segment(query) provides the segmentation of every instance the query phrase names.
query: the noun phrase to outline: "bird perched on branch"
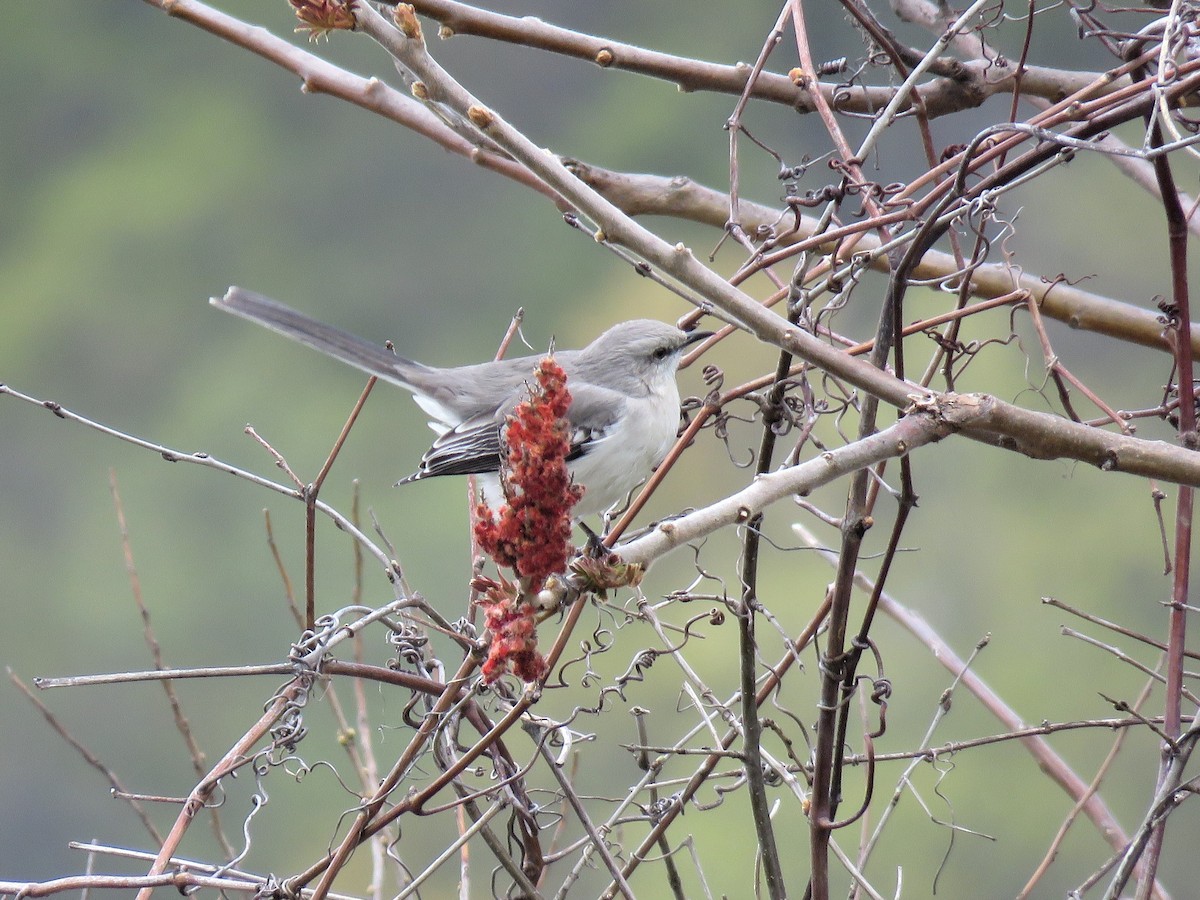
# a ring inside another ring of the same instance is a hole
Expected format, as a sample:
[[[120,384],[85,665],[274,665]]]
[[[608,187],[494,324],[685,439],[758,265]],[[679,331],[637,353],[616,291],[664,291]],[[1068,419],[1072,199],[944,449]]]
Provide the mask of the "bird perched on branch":
[[[711,336],[711,332],[687,332],[655,320],[637,319],[615,325],[582,349],[556,351],[553,356],[566,373],[571,400],[567,415],[572,434],[568,464],[574,480],[586,490],[575,510],[576,517],[601,512],[623,501],[661,463],[675,440],[680,420],[680,401],[675,372],[686,347]],[[540,356],[533,356],[445,368],[431,367],[393,354],[389,349],[325,324],[266,297],[238,287],[231,287],[222,298],[211,298],[211,305],[259,324],[411,392],[438,436],[415,470],[398,485],[439,475],[478,474],[484,497],[492,505],[503,501],[498,480],[503,451],[502,430],[517,404],[529,396],[528,384]]]

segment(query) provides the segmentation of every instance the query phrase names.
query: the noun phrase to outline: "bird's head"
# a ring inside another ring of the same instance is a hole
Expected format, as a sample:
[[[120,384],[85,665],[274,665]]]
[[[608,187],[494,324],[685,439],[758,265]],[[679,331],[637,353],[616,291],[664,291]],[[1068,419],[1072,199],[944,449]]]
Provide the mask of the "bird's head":
[[[713,332],[701,331],[685,332],[674,326],[654,320],[638,319],[621,323],[604,332],[583,351],[591,365],[603,366],[612,371],[626,371],[637,374],[640,380],[649,380],[660,373],[673,377],[683,351],[689,346],[711,336]]]

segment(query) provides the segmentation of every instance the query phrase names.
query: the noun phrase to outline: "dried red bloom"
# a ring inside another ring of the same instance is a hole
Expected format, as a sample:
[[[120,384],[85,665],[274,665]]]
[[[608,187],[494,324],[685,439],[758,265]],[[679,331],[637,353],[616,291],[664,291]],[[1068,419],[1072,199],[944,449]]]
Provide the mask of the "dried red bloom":
[[[537,611],[534,605],[522,597],[516,586],[503,579],[497,580],[479,577],[471,585],[482,594],[477,603],[484,609],[486,625],[492,636],[488,656],[481,669],[485,683],[491,683],[510,671],[527,683],[536,682],[546,675],[547,667],[545,659],[537,650],[536,618]]]
[[[335,30],[354,30],[355,20],[351,5],[351,0],[288,0],[301,24],[296,28],[296,32],[308,32],[310,40],[318,40],[322,37],[328,38],[329,33]]]
[[[571,554],[571,509],[583,494],[582,488],[572,483],[566,462],[570,449],[570,427],[565,417],[571,398],[566,385],[566,375],[551,356],[540,361],[530,399],[520,403],[505,425],[507,453],[502,477],[506,501],[496,513],[483,503],[478,506],[475,534],[479,546],[499,565],[513,568],[531,594],[540,590],[548,576],[564,571]]]
[[[479,604],[485,611],[487,627],[492,636],[488,657],[482,668],[485,683],[493,681],[510,670],[527,683],[544,678],[547,666],[537,647],[536,621],[537,607],[531,602],[551,575],[564,571],[571,554],[571,511],[582,495],[582,488],[572,483],[566,460],[570,450],[570,427],[565,417],[571,401],[564,371],[550,356],[539,362],[529,400],[520,403],[505,426],[506,455],[501,477],[505,501],[497,512],[481,502],[476,511],[475,537],[479,546],[500,566],[512,568],[519,578],[519,587],[504,580],[476,579],[474,586],[482,595]]]

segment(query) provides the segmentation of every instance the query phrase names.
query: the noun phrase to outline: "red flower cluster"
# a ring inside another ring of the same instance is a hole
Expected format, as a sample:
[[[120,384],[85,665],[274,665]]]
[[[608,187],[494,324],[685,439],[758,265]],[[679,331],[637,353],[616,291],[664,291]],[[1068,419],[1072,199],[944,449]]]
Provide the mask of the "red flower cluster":
[[[481,667],[485,683],[491,683],[510,670],[526,683],[536,682],[545,675],[547,667],[545,659],[537,650],[536,607],[518,593],[515,586],[503,579],[497,580],[481,577],[473,581],[473,587],[482,592],[478,604],[485,609],[486,626],[492,636],[487,659]]]
[[[506,455],[501,480],[506,502],[495,512],[481,501],[476,510],[475,538],[479,546],[499,565],[512,568],[519,577],[519,587],[503,579],[477,578],[473,586],[482,593],[479,605],[485,609],[487,627],[492,636],[488,657],[482,669],[485,682],[492,682],[510,669],[525,682],[535,682],[546,674],[546,662],[537,649],[535,597],[549,576],[564,571],[571,554],[571,509],[583,494],[582,488],[572,483],[566,462],[570,449],[570,427],[565,417],[571,401],[564,371],[550,356],[539,362],[529,400],[519,404],[505,426]]]
[[[549,356],[539,363],[530,399],[518,405],[506,424],[505,441],[508,449],[502,479],[506,502],[496,514],[484,502],[477,505],[476,542],[498,565],[512,567],[525,582],[523,586],[528,593],[539,592],[548,576],[564,571],[571,552],[571,510],[581,497],[584,490],[571,482],[566,460],[570,450],[570,427],[565,418],[571,399],[563,369]]]

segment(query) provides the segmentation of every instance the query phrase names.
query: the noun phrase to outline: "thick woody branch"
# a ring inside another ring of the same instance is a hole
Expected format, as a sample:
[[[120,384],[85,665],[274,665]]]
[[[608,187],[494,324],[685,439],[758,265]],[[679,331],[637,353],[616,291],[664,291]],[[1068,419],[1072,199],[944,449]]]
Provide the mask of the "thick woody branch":
[[[727,527],[748,522],[770,505],[788,497],[806,494],[860,469],[893,457],[903,456],[915,448],[940,440],[954,430],[949,420],[936,413],[919,413],[908,416],[882,431],[792,467],[757,476],[750,484],[731,496],[684,516],[660,523],[653,531],[617,548],[623,562],[646,565],[678,547]]]
[[[531,177],[525,168],[502,156],[480,147],[457,132],[426,107],[376,78],[365,78],[353,74],[276,36],[264,28],[251,25],[195,0],[144,0],[149,4],[292,72],[302,80],[302,91],[311,94],[325,94],[339,98],[381,116],[428,138],[441,147],[558,200],[540,180]]]
[[[1164,336],[1162,318],[1154,311],[1080,289],[1068,283],[1020,271],[1009,265],[988,263],[972,270],[970,295],[990,299],[1024,289],[1039,304],[1042,314],[1074,328],[1169,352],[1172,348]],[[575,160],[566,160],[570,170],[595,191],[629,215],[661,215],[690,220],[724,230],[728,217],[729,195],[680,176],[618,173]],[[952,254],[931,250],[926,252],[913,271],[913,277],[925,281],[951,280],[961,271]],[[743,199],[739,203],[739,224],[748,234],[760,229],[776,229],[781,221],[781,210]],[[786,221],[796,229],[780,235],[778,247],[786,247],[812,238],[820,231],[817,218],[805,215],[793,218],[789,213]],[[877,235],[865,232],[870,223],[864,223],[864,232],[855,251],[871,255],[870,267],[885,274],[888,270],[887,256],[873,253],[881,246]],[[1192,326],[1192,344],[1200,353],[1200,326]],[[827,254],[835,249],[832,244],[820,249]]]
[[[442,23],[444,35],[474,35],[589,61],[603,68],[627,71],[672,82],[683,92],[706,91],[739,96],[746,92],[753,67],[743,62],[725,65],[664,53],[550,24],[533,17],[515,17],[488,11],[454,0],[414,0],[412,7]],[[1011,95],[1018,67],[1001,62],[977,60],[966,63],[945,58],[936,69],[944,74],[919,86],[925,113],[932,118],[979,106],[994,94]],[[893,87],[837,84],[812,80],[807,83],[815,86],[827,103],[840,111],[869,115],[887,106],[895,94]],[[1021,92],[1056,102],[1094,80],[1097,74],[1030,66],[1022,73]],[[799,86],[787,76],[763,71],[748,89],[751,98],[785,105],[807,114],[816,108],[810,86]],[[910,99],[899,108],[902,113],[912,109]]]
[[[925,406],[901,419],[893,425],[869,437],[830,451],[796,466],[757,476],[746,488],[709,506],[675,519],[660,523],[653,531],[620,546],[619,553],[624,561],[646,565],[675,548],[729,526],[743,524],[775,502],[796,495],[806,495],[819,487],[860,469],[906,453],[947,436],[972,417],[973,404],[952,401],[943,405]]]
[[[773,503],[795,495],[803,496],[838,478],[958,432],[986,439],[998,437],[994,443],[1039,459],[1069,458],[1089,462],[1106,471],[1121,466],[1123,471],[1146,473],[1157,470],[1167,480],[1188,483],[1200,477],[1200,455],[1162,442],[1146,441],[1083,427],[1064,419],[1024,410],[983,394],[948,394],[916,402],[898,422],[866,438],[825,453],[793,467],[758,476],[748,487],[714,504],[658,525],[654,531],[620,546],[622,560],[646,565],[675,548],[730,526],[744,523]]]

